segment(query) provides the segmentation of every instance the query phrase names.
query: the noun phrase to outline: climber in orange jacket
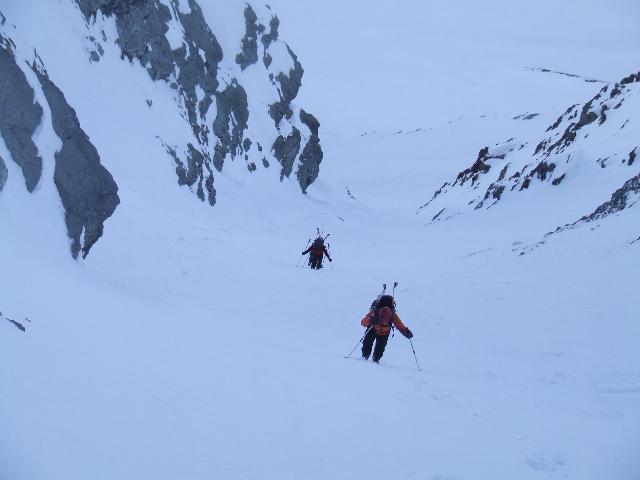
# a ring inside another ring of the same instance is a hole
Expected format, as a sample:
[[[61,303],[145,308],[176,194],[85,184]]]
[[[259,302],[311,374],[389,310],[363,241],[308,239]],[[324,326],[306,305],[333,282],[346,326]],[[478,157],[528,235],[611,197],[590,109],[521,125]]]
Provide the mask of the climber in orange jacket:
[[[388,339],[392,326],[396,328],[407,338],[412,338],[413,334],[410,329],[405,326],[395,311],[395,303],[392,295],[382,295],[378,300],[374,302],[371,309],[362,320],[361,324],[368,329],[363,341],[362,350],[362,357],[368,360],[373,348],[373,354],[372,361],[378,363],[384,353]],[[375,349],[373,347],[375,341]]]

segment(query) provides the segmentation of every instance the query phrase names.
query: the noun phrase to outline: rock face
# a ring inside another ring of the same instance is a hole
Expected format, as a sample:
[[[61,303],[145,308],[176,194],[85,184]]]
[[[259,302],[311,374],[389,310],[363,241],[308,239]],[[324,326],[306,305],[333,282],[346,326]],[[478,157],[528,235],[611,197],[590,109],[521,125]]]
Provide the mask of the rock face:
[[[225,158],[228,154],[239,155],[244,151],[243,144],[243,136],[244,132],[247,128],[247,124],[249,117],[249,113],[247,99],[247,95],[243,87],[239,86],[237,81],[233,81],[225,90],[218,94],[217,99],[217,115],[213,125],[213,131],[218,139],[214,153],[214,166],[218,171],[222,170]]]
[[[583,225],[601,220],[609,216],[614,215],[624,210],[637,204],[640,199],[640,173],[625,182],[623,186],[616,190],[611,196],[609,200],[601,204],[591,213],[582,217],[578,220],[560,227],[557,227],[555,231],[547,233],[546,238],[551,237],[557,234],[565,231],[574,229]],[[545,241],[541,241],[533,248],[529,247],[530,250],[545,243]],[[640,237],[630,242],[630,244],[638,243]]]
[[[24,177],[27,190],[33,192],[41,177],[42,171],[42,159],[39,155],[38,150],[32,139],[34,132],[41,122],[43,113],[42,107],[35,100],[34,92],[22,70],[17,65],[10,40],[0,36],[0,133],[13,159],[20,167]]]
[[[624,183],[624,185],[613,193],[610,200],[597,207],[591,214],[584,216],[577,222],[574,225],[580,222],[591,222],[616,213],[625,209],[633,203],[637,202],[638,198],[634,198],[640,194],[640,173]]]
[[[465,186],[472,191],[479,189],[485,177],[492,171],[492,167],[491,163],[496,160],[500,161],[504,161],[510,153],[523,148],[525,146],[517,143],[513,138],[501,144],[493,147],[484,147],[480,150],[474,163],[468,168],[458,173],[454,181],[445,183],[435,192],[430,200],[421,206],[419,210],[424,209],[448,193]],[[487,200],[492,199],[496,201],[500,200],[505,187],[498,184],[504,180],[509,169],[509,163],[506,163],[499,171],[497,182],[491,183],[482,197],[478,198],[475,208],[482,208]],[[439,211],[437,218],[441,215],[446,207]],[[519,177],[520,173],[516,172],[517,176],[515,178]],[[494,167],[493,172],[498,171]]]
[[[306,144],[300,157],[301,164],[296,175],[302,191],[306,193],[306,189],[316,180],[319,174],[319,166],[323,158],[323,152],[320,144],[320,140],[318,134],[320,124],[314,116],[301,109],[300,117],[301,121],[308,127],[311,132],[311,136]]]
[[[291,102],[295,99],[300,89],[304,72],[302,66],[295,55],[287,45],[287,51],[293,60],[294,64],[293,68],[286,74],[281,72],[277,75],[276,79],[280,86],[279,90],[280,100],[270,105],[269,112],[277,128],[283,118],[290,119],[293,113],[290,107]]]
[[[3,190],[7,180],[8,174],[8,172],[6,166],[1,156],[0,158],[0,193]]]
[[[62,146],[55,156],[54,181],[65,209],[65,221],[69,237],[72,239],[71,253],[75,259],[81,251],[84,258],[94,244],[103,235],[104,221],[113,214],[120,200],[117,194],[118,188],[110,173],[100,163],[100,158],[96,149],[80,126],[74,109],[70,107],[61,91],[51,81],[46,73],[34,67],[51,111],[53,129],[62,142]]]
[[[531,190],[536,183],[550,185],[552,189],[570,188],[568,184],[579,185],[583,180],[602,189],[601,194],[611,198],[576,222],[569,223],[560,229],[603,218],[635,204],[631,199],[637,192],[638,180],[638,164],[636,160],[637,140],[629,126],[640,122],[637,112],[640,105],[640,72],[631,75],[614,84],[605,84],[596,95],[583,105],[572,105],[545,130],[536,137],[520,140],[513,139],[490,148],[482,148],[475,162],[467,169],[459,173],[454,181],[445,183],[419,210],[429,210],[431,215],[438,212],[434,219],[449,219],[458,211],[471,207],[477,210],[492,207],[515,193]],[[606,190],[616,178],[623,178],[624,185],[615,184],[616,191]],[[592,181],[600,175],[605,181]]]
[[[179,185],[188,185],[200,199],[215,205],[214,170],[221,172],[227,160],[244,160],[250,172],[256,171],[258,162],[267,167],[270,163],[266,155],[253,159],[248,153],[252,143],[273,145],[269,153],[281,164],[281,181],[290,176],[298,162],[297,179],[304,193],[318,176],[322,153],[318,131],[306,133],[300,130],[307,123],[298,124],[294,110],[299,111],[293,103],[300,89],[304,69],[289,46],[278,40],[279,19],[271,15],[267,26],[250,4],[244,7],[244,33],[239,52],[226,52],[242,72],[238,77],[230,76],[228,69],[220,67],[225,55],[216,37],[207,24],[201,8],[195,0],[188,0],[182,4],[176,0],[75,0],[90,26],[99,11],[107,17],[115,17],[120,53],[123,58],[139,61],[154,81],[164,81],[180,93],[184,109],[195,138],[190,144],[167,148],[167,152],[176,163]],[[244,72],[250,68],[262,68],[263,82],[271,87],[277,98],[267,106],[275,127],[271,138],[255,138],[255,133],[248,130],[250,117],[261,115],[251,107],[252,93],[243,86]],[[169,41],[169,30],[172,23],[180,26],[183,35],[179,46]],[[291,63],[292,67],[286,72],[272,70],[272,63],[277,55],[281,64]],[[94,50],[91,54],[93,61],[101,56]],[[262,52],[263,65],[258,64]],[[189,13],[183,11],[187,2]],[[103,51],[102,44],[96,48]]]
[[[57,8],[68,9],[87,29],[77,40],[85,46],[86,58],[69,59],[62,69],[49,66],[51,72],[65,71],[70,78],[76,75],[72,61],[87,60],[90,68],[97,68],[105,55],[115,54],[134,68],[145,69],[146,75],[134,89],[146,95],[138,99],[128,92],[130,100],[162,113],[162,121],[130,125],[160,144],[166,160],[174,165],[177,186],[188,187],[198,199],[213,206],[217,199],[215,176],[232,162],[243,162],[247,177],[258,169],[280,164],[279,180],[284,182],[294,174],[302,192],[306,193],[318,176],[323,154],[320,141],[318,120],[295,104],[304,72],[301,63],[288,45],[279,39],[279,21],[268,6],[228,4],[207,4],[204,13],[197,0],[73,0],[73,5],[63,1]],[[10,28],[0,28],[0,34],[0,133],[10,155],[0,160],[0,192],[5,188],[8,173],[5,162],[13,159],[21,168],[27,190],[32,193],[42,181],[53,182],[60,196],[73,257],[85,257],[103,234],[105,221],[115,212],[120,201],[117,182],[101,162],[100,153],[90,139],[92,132],[82,128],[76,112],[66,99],[77,97],[58,88],[69,78],[49,76],[36,45],[29,44],[29,36],[16,34]],[[219,42],[207,21],[220,22],[215,13],[227,15],[225,22],[237,13],[245,34],[238,40]],[[61,146],[46,165],[55,164],[52,178],[43,178],[43,159],[32,137],[41,129],[43,139],[59,137]],[[113,118],[127,118],[130,112],[121,106]],[[51,111],[51,123],[41,106],[36,99]],[[0,14],[0,27],[7,20]],[[119,69],[112,69],[114,75],[120,75]],[[89,70],[87,82],[94,73]]]
[[[287,47],[287,51],[293,60],[294,64],[288,74],[280,73],[275,79],[280,84],[279,93],[280,99],[269,106],[269,113],[279,131],[282,119],[291,119],[293,112],[290,105],[299,92],[304,71],[295,54]],[[323,155],[318,135],[319,122],[311,115],[301,110],[300,119],[309,129],[311,134],[300,157],[301,164],[296,174],[301,189],[305,194],[309,185],[317,178]],[[272,148],[275,158],[281,163],[281,180],[291,174],[294,160],[300,149],[300,131],[294,127],[293,132],[285,138],[282,134],[275,141]]]
[[[295,160],[299,152],[301,143],[301,135],[299,130],[294,127],[292,132],[288,137],[279,136],[276,140],[273,146],[274,155],[280,162],[282,166],[280,179],[287,177],[291,174]]]
[[[205,189],[207,193],[206,197],[211,205],[215,204],[216,192],[213,183],[213,172],[210,171],[209,167],[205,162],[204,156],[189,142],[188,146],[187,163],[186,167],[178,156],[175,150],[167,146],[164,147],[174,160],[176,164],[176,173],[178,176],[178,184],[196,188],[196,194],[200,200],[205,200]],[[206,179],[203,186],[204,171],[207,170]]]
[[[265,27],[257,24],[257,17],[255,12],[251,6],[247,5],[244,11],[246,32],[242,42],[242,51],[236,57],[236,63],[240,66],[242,70],[253,64],[257,63],[258,59],[258,47],[257,38],[258,32],[263,32]]]
[[[301,87],[304,70],[295,53],[285,44],[287,53],[293,64],[288,72],[280,72],[276,75],[270,74],[271,80],[278,88],[278,100],[269,105],[269,114],[279,134],[273,143],[271,151],[281,166],[280,180],[287,178],[292,174],[296,158],[300,161],[296,176],[302,192],[306,193],[308,187],[316,180],[319,173],[319,166],[323,158],[323,154],[318,133],[320,124],[310,113],[300,110],[299,119],[309,130],[310,134],[301,154],[302,138],[300,130],[294,124],[288,132],[282,125],[283,120],[291,121],[294,114],[292,104],[298,94]],[[248,4],[245,10],[245,35],[242,41],[242,51],[235,59],[243,70],[258,62],[258,39],[264,47],[263,64],[268,69],[274,59],[269,52],[270,45],[278,39],[279,20],[275,16],[270,19],[268,33],[265,25],[258,22],[254,11]]]
[[[279,20],[277,16],[273,16],[270,21],[270,30],[268,34],[263,34],[261,40],[264,46],[263,63],[267,68],[271,65],[272,61],[272,57],[268,52],[270,45],[278,39]]]
[[[120,47],[123,55],[130,60],[137,58],[146,69],[151,77],[155,79],[168,79],[175,69],[175,61],[173,57],[171,46],[166,36],[168,29],[167,23],[171,18],[170,9],[161,3],[150,0],[127,1],[105,0],[79,0],[78,3],[82,11],[87,17],[94,14],[99,9],[108,16],[115,15]]]
[[[218,65],[223,57],[221,46],[209,28],[197,3],[189,0],[190,13],[182,13],[175,1],[171,2],[174,11],[158,0],[77,0],[78,5],[88,21],[100,10],[105,16],[115,16],[121,55],[130,60],[137,59],[153,80],[165,81],[179,90],[196,143],[207,147],[210,127],[203,120],[217,96],[218,81],[217,77]],[[193,186],[197,183],[198,198],[204,200],[202,184],[209,184],[207,199],[212,206],[215,202],[215,192],[213,188],[213,176],[209,167],[211,162],[207,150],[201,149],[196,156],[203,159],[196,171],[197,180],[185,183],[180,177],[178,183]],[[175,18],[179,21],[184,30],[183,42],[179,48],[173,49],[167,37],[170,21]],[[193,167],[194,147],[190,144],[188,156],[182,169]],[[226,144],[221,146],[223,151],[230,150]],[[174,149],[172,157],[178,156]]]

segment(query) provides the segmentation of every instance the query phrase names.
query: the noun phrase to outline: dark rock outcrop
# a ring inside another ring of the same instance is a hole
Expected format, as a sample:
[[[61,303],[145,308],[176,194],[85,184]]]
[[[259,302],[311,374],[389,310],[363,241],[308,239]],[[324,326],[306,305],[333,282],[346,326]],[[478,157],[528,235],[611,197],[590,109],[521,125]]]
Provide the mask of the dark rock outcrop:
[[[10,41],[0,35],[0,133],[12,158],[20,167],[24,177],[27,190],[32,193],[42,176],[42,159],[32,138],[36,129],[41,123],[43,112],[42,108],[35,100],[34,91],[28,82],[24,73],[18,66],[11,47]]]
[[[216,192],[214,186],[214,182],[213,173],[205,156],[197,149],[192,144],[188,144],[187,165],[185,166],[174,149],[165,146],[169,154],[174,160],[176,164],[176,171],[179,185],[186,185],[192,188],[195,186],[196,195],[203,201],[208,200],[209,204],[213,206],[216,200]],[[205,196],[205,189],[208,194]]]
[[[418,211],[429,206],[454,188],[467,186],[465,204],[476,209],[488,208],[505,197],[505,193],[527,191],[534,181],[549,182],[555,187],[567,185],[567,177],[577,171],[570,166],[588,155],[590,134],[616,135],[612,133],[624,128],[631,120],[624,115],[614,111],[622,105],[624,101],[639,93],[640,71],[626,77],[614,85],[606,84],[587,103],[572,105],[546,129],[536,141],[536,149],[532,152],[533,162],[529,155],[518,154],[528,143],[523,143],[518,146],[510,139],[499,146],[500,155],[491,154],[488,147],[481,149],[475,162],[457,175],[456,179],[445,183]],[[637,160],[634,139],[624,138],[625,152],[620,152],[616,142],[611,142],[614,151],[605,152],[592,160],[603,169],[619,165],[633,166]],[[484,184],[484,196],[479,196],[476,190]],[[490,168],[494,165],[502,169],[498,175]],[[598,146],[607,144],[600,138],[596,138]],[[490,159],[509,160],[505,162],[490,162]],[[522,115],[514,118],[518,120],[527,117]],[[436,204],[434,210],[443,207]],[[574,178],[570,184],[575,185]],[[613,161],[620,158],[620,162]]]
[[[179,183],[197,187],[196,192],[202,200],[207,185],[211,186],[209,202],[213,204],[215,195],[211,170],[221,171],[227,156],[234,158],[244,155],[246,161],[251,163],[247,153],[251,145],[245,136],[249,115],[247,93],[238,80],[218,70],[223,57],[222,48],[208,26],[196,0],[187,0],[191,12],[183,13],[176,0],[170,0],[171,8],[156,0],[75,0],[89,23],[99,10],[107,17],[114,16],[122,58],[136,59],[144,66],[152,79],[166,82],[179,91],[183,99],[187,117],[197,141],[188,146],[189,153],[185,159],[177,158],[177,149],[169,153],[176,163],[176,171]],[[294,131],[286,137],[280,131],[282,119],[291,120],[294,114],[292,102],[298,95],[304,70],[293,51],[286,46],[294,66],[287,72],[268,72],[272,59],[268,49],[278,38],[279,19],[275,16],[271,17],[268,28],[258,18],[253,8],[248,3],[244,9],[245,33],[241,43],[241,50],[234,58],[242,70],[257,63],[260,55],[259,46],[263,46],[263,60],[269,80],[278,92],[279,99],[268,107],[277,130],[272,150],[283,168],[282,177],[290,175],[301,148],[301,133]],[[306,121],[312,133],[299,158],[298,181],[303,192],[317,177],[322,154],[318,134],[317,120],[305,113]],[[172,50],[167,34],[172,19],[178,21],[184,30],[181,47]],[[206,114],[215,100],[216,114],[214,121]],[[282,130],[288,132],[291,127],[282,125]],[[220,82],[227,83],[226,88],[220,89]],[[209,136],[212,131],[215,138],[210,141]],[[268,161],[263,158],[263,164],[268,166]]]
[[[526,121],[531,120],[539,116],[541,114],[537,113],[526,113],[524,114],[518,115],[514,117],[513,116],[513,120],[522,120]]]
[[[26,332],[26,327],[22,323],[2,315],[1,311],[0,314],[0,318],[3,318],[13,325],[18,329],[23,332]]]
[[[319,174],[319,167],[323,157],[323,153],[318,136],[313,135],[307,142],[300,157],[300,165],[296,174],[298,181],[303,193],[306,193],[307,188],[316,180]]]
[[[137,59],[146,69],[152,79],[175,83],[184,100],[188,118],[195,135],[203,144],[207,144],[207,127],[197,120],[206,114],[218,87],[217,72],[219,63],[223,57],[222,48],[208,26],[198,4],[193,0],[189,0],[190,13],[182,13],[173,1],[174,12],[184,29],[183,46],[173,51],[166,36],[169,22],[172,18],[171,11],[167,6],[156,0],[76,0],[88,21],[100,9],[105,16],[115,15],[118,34],[118,42],[122,55],[130,60]],[[196,91],[198,86],[205,94],[199,103]]]
[[[270,21],[270,29],[269,33],[264,33],[261,39],[264,46],[265,50],[267,50],[271,44],[278,39],[278,30],[280,22],[278,16],[273,16]]]
[[[300,114],[300,121],[308,127],[311,132],[312,136],[319,136],[319,130],[320,124],[318,120],[311,114],[307,112],[303,109],[301,109]]]
[[[218,140],[214,152],[213,166],[219,171],[222,170],[224,159],[227,154],[238,154],[242,153],[243,136],[246,129],[249,115],[247,96],[246,92],[243,87],[234,80],[226,89],[217,95],[217,115],[213,125],[213,131]]]
[[[555,131],[561,124],[568,124],[560,137],[552,136],[541,141],[533,154],[543,153],[546,158],[555,153],[561,153],[576,141],[579,131],[597,121],[600,126],[607,121],[607,113],[611,108],[616,109],[620,107],[625,99],[624,95],[627,91],[630,84],[640,82],[640,72],[626,77],[612,87],[605,85],[593,98],[583,105],[579,111],[576,107],[579,105],[573,105],[548,128],[547,132]]]
[[[640,72],[635,73],[631,74],[630,75],[624,78],[620,81],[620,85],[627,85],[633,83],[640,82]]]
[[[287,51],[293,60],[294,65],[287,75],[281,72],[276,77],[279,87],[279,92],[280,100],[270,105],[269,110],[270,116],[274,121],[277,128],[283,118],[291,119],[293,113],[290,104],[296,98],[302,83],[302,79],[304,71],[297,57],[287,45]]]
[[[172,19],[170,8],[156,0],[76,0],[84,16],[89,18],[101,10],[104,15],[109,16],[115,15],[118,34],[118,43],[124,56],[131,60],[135,58],[146,68],[150,76],[154,79],[167,79],[174,71],[174,65],[171,47],[166,37],[168,29],[167,23]]]
[[[8,172],[6,166],[1,156],[0,158],[0,193],[3,190],[7,180],[8,176]]]
[[[510,137],[501,147],[502,150],[506,149],[506,153],[491,153],[490,148],[487,146],[482,148],[478,153],[476,161],[468,168],[458,173],[457,177],[452,183],[448,182],[444,184],[437,190],[429,201],[418,209],[418,211],[426,207],[430,204],[438,197],[445,193],[451,188],[456,186],[463,187],[469,180],[472,188],[477,188],[482,177],[491,171],[491,166],[489,162],[494,159],[499,160],[504,160],[508,154],[515,150],[514,139]],[[497,181],[489,185],[482,199],[476,204],[475,209],[483,208],[487,199],[492,198],[497,201],[501,199],[502,194],[505,190],[505,186],[500,184],[505,178],[509,164],[507,164],[501,169]],[[469,204],[475,203],[475,201],[471,201]],[[519,148],[523,148],[522,144]]]
[[[501,182],[506,176],[508,170],[509,164],[508,164],[504,166],[499,175],[498,182]]]
[[[319,167],[323,157],[323,152],[320,144],[320,140],[318,135],[320,124],[318,120],[312,115],[301,109],[300,114],[300,120],[309,128],[311,135],[300,156],[300,165],[296,174],[298,181],[303,193],[306,193],[307,188],[316,180],[319,174]]]
[[[546,234],[545,237],[550,237],[559,233],[575,229],[586,223],[597,221],[617,213],[635,205],[638,201],[637,196],[640,192],[640,173],[625,182],[622,187],[616,190],[611,196],[609,201],[605,202],[596,208],[591,214],[583,216],[579,220],[557,228],[553,231]],[[534,248],[545,243],[545,241],[540,241]],[[632,244],[640,240],[640,238],[629,243]]]
[[[541,181],[545,181],[551,174],[557,166],[553,163],[549,163],[542,161],[526,175],[524,177],[520,190],[528,189],[532,178],[536,177]]]
[[[242,51],[236,57],[236,63],[244,70],[249,66],[258,62],[258,33],[264,31],[264,26],[257,24],[257,17],[255,12],[250,5],[247,4],[244,12],[245,22],[245,35],[242,41]]]
[[[471,180],[473,186],[478,179],[480,174],[485,174],[489,172],[492,167],[485,162],[488,159],[489,147],[485,147],[479,151],[477,159],[471,167],[459,172],[453,185],[458,185],[462,186],[469,180]]]
[[[301,133],[297,128],[293,127],[292,133],[288,137],[279,136],[276,140],[273,146],[273,153],[280,163],[282,167],[281,171],[280,180],[282,181],[285,177],[289,177],[292,171],[294,163],[299,152],[301,144]]]
[[[527,70],[538,71],[538,72],[547,73],[573,78],[580,79],[587,83],[607,83],[603,81],[598,79],[597,79],[574,74],[560,71],[552,70],[542,67],[535,68],[531,67],[526,67]]]
[[[640,173],[625,182],[623,186],[614,192],[611,196],[610,200],[602,204],[598,207],[592,213],[581,218],[578,222],[591,222],[605,217],[625,209],[629,206],[630,196],[640,193]]]
[[[277,16],[273,16],[270,21],[270,30],[268,34],[263,34],[261,41],[263,43],[264,47],[263,64],[268,68],[272,62],[272,58],[268,52],[268,49],[271,44],[278,39],[279,20]]]
[[[579,105],[575,104],[571,106],[559,117],[558,117],[554,123],[546,129],[546,133],[554,130],[558,128],[559,126],[565,119],[570,118],[575,115],[574,109]]]
[[[72,239],[71,252],[76,259],[81,250],[83,258],[87,256],[91,248],[102,235],[104,226],[104,221],[112,215],[120,201],[117,193],[118,188],[113,178],[107,169],[101,165],[99,154],[80,125],[75,111],[67,102],[63,94],[55,84],[51,81],[46,73],[33,66],[51,110],[53,129],[62,142],[62,146],[55,156],[54,182],[60,195],[65,211],[65,221],[69,237]]]
[[[222,48],[208,26],[198,4],[192,0],[188,0],[191,12],[183,15],[176,7],[175,9],[185,32],[183,42],[187,44],[187,49],[182,47],[174,52],[176,67],[178,71],[177,82],[184,99],[190,123],[194,133],[201,143],[208,144],[207,132],[209,128],[201,122],[213,102],[213,98],[219,85],[217,77],[218,66],[223,57]],[[196,91],[198,86],[205,93],[199,104]],[[200,53],[203,52],[204,60]]]
[[[566,174],[562,174],[562,175],[556,178],[552,181],[552,185],[555,186],[556,186],[560,185],[565,178],[566,176]]]
[[[208,26],[197,2],[189,0],[190,13],[184,13],[172,2],[174,14],[184,28],[183,46],[171,52],[166,35],[171,14],[169,9],[156,0],[139,0],[134,7],[129,0],[78,0],[83,12],[88,18],[100,8],[105,15],[116,15],[121,52],[128,58],[138,58],[147,69],[152,79],[175,83],[183,97],[190,125],[202,148],[196,148],[192,143],[188,144],[188,153],[184,163],[172,149],[167,149],[176,163],[176,170],[179,185],[196,186],[195,190],[197,197],[215,205],[215,194],[212,166],[221,171],[226,155],[241,153],[241,146],[249,115],[246,92],[234,79],[224,91],[218,92],[218,66],[223,57],[222,48]],[[244,13],[249,31],[245,45],[246,55],[250,56],[254,46],[256,51],[253,63],[257,62],[257,26],[255,12],[248,6]],[[206,123],[206,115],[215,98],[217,114],[212,126],[216,141],[212,160],[205,147],[209,144],[209,128]],[[198,102],[197,89],[205,93]],[[146,51],[146,45],[151,45],[153,55]],[[239,55],[241,61],[250,59]]]

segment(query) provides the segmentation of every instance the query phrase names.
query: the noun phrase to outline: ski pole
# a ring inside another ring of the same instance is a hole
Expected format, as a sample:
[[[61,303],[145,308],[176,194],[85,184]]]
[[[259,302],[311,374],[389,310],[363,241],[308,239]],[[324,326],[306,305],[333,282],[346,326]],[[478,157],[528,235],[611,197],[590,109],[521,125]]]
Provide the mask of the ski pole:
[[[398,285],[398,281],[394,282],[392,293],[392,297],[396,296],[395,295],[395,289]]]
[[[413,353],[416,363],[417,367],[419,371],[423,371],[422,370],[420,367],[412,341],[412,339],[409,339]]]
[[[345,356],[345,358],[350,358],[360,344],[361,343],[362,343],[364,339],[373,326],[369,326],[365,332],[365,333],[353,349],[348,356]]]
[[[299,266],[300,262],[304,256],[304,254],[302,254],[299,259],[296,266]],[[309,239],[306,246],[305,251],[306,249],[306,247],[307,249],[311,240]]]

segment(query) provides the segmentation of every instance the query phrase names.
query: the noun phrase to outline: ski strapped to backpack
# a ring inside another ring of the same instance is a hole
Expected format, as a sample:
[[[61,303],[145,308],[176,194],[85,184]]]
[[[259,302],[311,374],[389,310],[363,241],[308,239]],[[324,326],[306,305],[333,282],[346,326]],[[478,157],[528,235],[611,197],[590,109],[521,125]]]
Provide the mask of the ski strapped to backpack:
[[[316,237],[313,242],[312,246],[312,250],[311,250],[313,254],[318,256],[324,253],[325,241],[330,235],[330,233],[323,237],[323,234],[317,226],[316,233]],[[328,244],[327,247],[328,250]]]
[[[387,283],[383,284],[383,288],[381,292],[378,296],[372,303],[370,310],[373,312],[373,316],[371,318],[371,325],[377,325],[381,323],[380,317],[380,313],[379,313],[382,308],[387,307],[391,309],[393,316],[396,312],[396,304],[394,296],[395,292],[398,282],[396,281],[393,286],[392,295],[385,295],[386,289],[386,284]],[[388,325],[390,326],[392,333],[392,337],[395,333],[395,327],[391,318]],[[386,305],[380,305],[380,301],[385,297],[385,300],[390,297],[390,301],[385,301]]]
[[[383,287],[381,291],[377,297],[372,303],[371,306],[371,310],[373,310],[376,306],[381,297],[385,295],[387,286],[386,283],[383,283]],[[393,283],[393,288],[391,296],[393,299],[393,309],[395,312],[395,289],[398,285],[397,281]]]
[[[383,287],[382,290],[376,298],[372,303],[370,309],[371,310],[373,310],[375,307],[379,299],[385,294],[386,290],[386,283],[383,283]]]

